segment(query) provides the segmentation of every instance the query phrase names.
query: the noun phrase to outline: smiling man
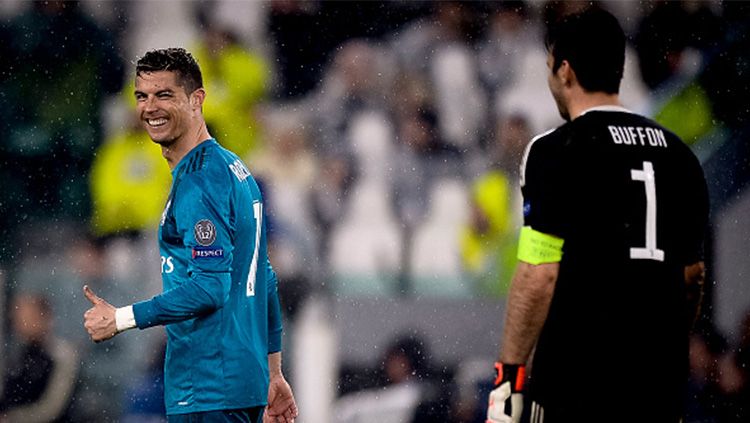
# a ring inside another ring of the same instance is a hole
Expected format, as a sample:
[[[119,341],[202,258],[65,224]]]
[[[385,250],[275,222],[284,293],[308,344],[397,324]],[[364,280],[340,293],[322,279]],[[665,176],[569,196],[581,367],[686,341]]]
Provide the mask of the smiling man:
[[[258,186],[242,161],[233,153],[221,147],[209,134],[201,111],[206,95],[199,66],[190,54],[181,47],[149,51],[137,62],[135,88],[138,112],[144,127],[153,141],[161,146],[163,155],[172,170],[173,183],[159,226],[159,241],[164,292],[148,300],[117,309],[85,287],[83,292],[93,305],[84,315],[84,325],[94,342],[103,341],[129,329],[165,325],[168,337],[165,371],[165,399],[169,422],[260,422],[265,412],[265,421],[291,423],[298,414],[292,392],[281,372],[281,319],[275,274],[268,260],[262,198]]]

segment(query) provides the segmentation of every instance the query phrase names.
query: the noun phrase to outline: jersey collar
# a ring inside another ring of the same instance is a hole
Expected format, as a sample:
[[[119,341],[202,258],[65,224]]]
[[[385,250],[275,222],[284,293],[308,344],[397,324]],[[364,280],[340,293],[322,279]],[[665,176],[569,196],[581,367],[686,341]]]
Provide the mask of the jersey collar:
[[[200,149],[199,147],[209,143],[214,144],[218,143],[213,137],[201,142],[192,149],[182,158],[178,164],[172,171],[173,176],[177,174],[180,168],[184,167],[188,163],[190,158],[197,153]]]
[[[599,111],[606,112],[614,112],[633,113],[633,112],[621,106],[611,105],[604,105],[592,107],[583,111],[578,117],[582,116],[589,112]]]

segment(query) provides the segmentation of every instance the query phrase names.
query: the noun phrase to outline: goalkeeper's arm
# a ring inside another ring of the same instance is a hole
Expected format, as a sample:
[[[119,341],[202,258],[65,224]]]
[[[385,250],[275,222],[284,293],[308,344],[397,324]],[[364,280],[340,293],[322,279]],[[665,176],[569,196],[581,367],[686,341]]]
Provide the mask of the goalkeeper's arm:
[[[509,294],[500,355],[500,362],[508,364],[526,364],[547,317],[559,270],[559,263],[546,263],[535,265],[520,261],[512,281]]]
[[[490,406],[488,410],[488,422],[519,422],[522,410],[522,400],[521,395],[523,388],[522,380],[524,367],[538,338],[547,317],[559,271],[559,262],[535,264],[520,261],[515,273],[510,289],[500,355],[500,362],[495,387],[490,397]]]

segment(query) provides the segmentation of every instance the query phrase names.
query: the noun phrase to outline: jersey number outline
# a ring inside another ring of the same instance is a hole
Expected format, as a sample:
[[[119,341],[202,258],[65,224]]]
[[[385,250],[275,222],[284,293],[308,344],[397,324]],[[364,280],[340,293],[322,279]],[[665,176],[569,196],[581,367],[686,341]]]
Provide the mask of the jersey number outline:
[[[255,296],[255,286],[258,264],[258,259],[260,243],[262,222],[262,204],[258,201],[253,201],[253,213],[256,225],[254,249],[246,285],[246,297]]]
[[[645,184],[646,202],[645,248],[630,248],[630,259],[646,259],[660,261],[664,261],[664,251],[657,248],[657,239],[656,226],[657,208],[655,182],[655,174],[652,162],[648,161],[643,161],[643,169],[631,169],[631,178],[635,181],[641,181]]]

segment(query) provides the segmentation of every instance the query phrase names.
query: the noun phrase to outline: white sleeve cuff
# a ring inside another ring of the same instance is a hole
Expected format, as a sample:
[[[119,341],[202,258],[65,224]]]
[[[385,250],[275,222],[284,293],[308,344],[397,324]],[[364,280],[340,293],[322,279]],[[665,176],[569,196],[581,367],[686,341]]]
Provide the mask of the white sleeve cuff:
[[[115,320],[117,331],[120,332],[134,328],[136,325],[133,309],[132,305],[123,307],[117,308],[115,314]]]

